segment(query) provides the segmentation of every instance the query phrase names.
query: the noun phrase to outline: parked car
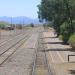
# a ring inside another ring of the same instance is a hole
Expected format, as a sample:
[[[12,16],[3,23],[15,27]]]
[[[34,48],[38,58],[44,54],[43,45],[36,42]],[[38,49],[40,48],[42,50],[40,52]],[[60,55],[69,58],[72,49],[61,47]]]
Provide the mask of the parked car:
[[[6,30],[14,30],[14,27],[10,26],[5,27]]]

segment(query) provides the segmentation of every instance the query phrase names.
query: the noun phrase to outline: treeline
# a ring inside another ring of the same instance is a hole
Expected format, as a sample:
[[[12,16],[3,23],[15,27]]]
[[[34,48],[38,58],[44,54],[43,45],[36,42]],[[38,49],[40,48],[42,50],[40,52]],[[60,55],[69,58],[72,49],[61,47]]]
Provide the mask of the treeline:
[[[69,43],[73,46],[75,46],[75,0],[41,0],[41,2],[38,6],[39,12],[38,10],[38,15],[40,22],[44,21],[49,22],[50,21],[51,22],[52,21],[53,22],[53,26],[57,33],[57,36],[61,37],[64,42],[65,43]]]
[[[34,27],[35,25],[33,23],[27,24],[12,24],[4,21],[0,21],[0,29],[5,30],[10,30],[19,29],[23,29],[28,26],[30,27]]]

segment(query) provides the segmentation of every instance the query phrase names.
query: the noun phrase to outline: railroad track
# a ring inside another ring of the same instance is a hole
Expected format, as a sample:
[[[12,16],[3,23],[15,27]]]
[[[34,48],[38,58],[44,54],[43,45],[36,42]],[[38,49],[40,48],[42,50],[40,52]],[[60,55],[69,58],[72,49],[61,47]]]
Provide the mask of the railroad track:
[[[24,34],[22,32],[18,33],[14,36],[10,38],[9,36],[8,38],[1,42],[0,43],[0,47],[8,42],[12,41],[14,39],[20,35],[22,34],[20,33]],[[24,35],[26,32],[25,30]]]
[[[16,50],[22,45],[23,45],[24,42],[28,40],[26,39],[29,39],[30,35],[31,37],[32,32],[27,33],[25,36],[24,36],[17,42],[9,48],[0,54],[0,65],[4,63]]]
[[[41,42],[44,42],[42,38],[41,40],[42,36],[42,32],[41,34],[40,32],[37,45],[37,49],[36,49],[33,62],[31,75],[53,75],[53,73],[51,71],[48,61],[46,54],[45,47],[43,43]]]
[[[0,44],[4,43],[3,42],[8,40],[22,33],[21,32],[20,30],[17,34],[16,32],[14,36],[14,33],[10,35],[11,34],[7,35],[1,35]],[[4,38],[5,36],[5,40]],[[1,40],[2,40],[2,41],[1,42]]]
[[[8,42],[8,41],[2,45],[0,47],[0,55],[7,51],[9,49],[17,43],[17,42],[21,40],[21,38],[25,37],[26,35],[26,33],[24,33],[22,34],[17,36]],[[28,34],[31,30],[28,32],[27,32]]]

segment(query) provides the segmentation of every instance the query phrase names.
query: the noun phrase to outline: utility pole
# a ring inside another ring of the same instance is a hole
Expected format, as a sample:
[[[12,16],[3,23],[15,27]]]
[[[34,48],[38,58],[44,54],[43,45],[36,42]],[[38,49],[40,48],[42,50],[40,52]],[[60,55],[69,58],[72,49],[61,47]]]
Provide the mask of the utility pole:
[[[15,23],[14,32],[15,30],[15,36],[17,31],[16,30],[16,25]]]
[[[1,26],[0,28],[0,40],[1,38]]]
[[[22,26],[24,32],[24,17],[23,19],[23,28]]]
[[[11,33],[12,23],[12,16],[11,18],[11,23],[10,28],[11,26],[10,31],[10,35],[11,37]]]

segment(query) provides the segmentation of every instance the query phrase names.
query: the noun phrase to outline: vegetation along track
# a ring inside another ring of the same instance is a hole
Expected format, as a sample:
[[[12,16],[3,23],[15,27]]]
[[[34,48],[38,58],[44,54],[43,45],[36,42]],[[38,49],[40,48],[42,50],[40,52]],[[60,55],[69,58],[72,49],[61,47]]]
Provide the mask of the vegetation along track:
[[[5,62],[8,58],[9,57],[22,45],[27,39],[31,36],[32,32],[30,32],[25,35],[21,37],[20,38],[16,43],[6,50],[2,53],[0,55],[0,65],[4,63],[4,60]]]
[[[35,75],[53,75],[50,68],[48,64],[48,61],[46,56],[45,47],[43,43],[44,43],[42,36],[43,38],[42,33],[42,31],[39,35],[37,47],[37,51],[36,49],[35,54],[32,67],[32,73],[30,74]]]

